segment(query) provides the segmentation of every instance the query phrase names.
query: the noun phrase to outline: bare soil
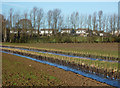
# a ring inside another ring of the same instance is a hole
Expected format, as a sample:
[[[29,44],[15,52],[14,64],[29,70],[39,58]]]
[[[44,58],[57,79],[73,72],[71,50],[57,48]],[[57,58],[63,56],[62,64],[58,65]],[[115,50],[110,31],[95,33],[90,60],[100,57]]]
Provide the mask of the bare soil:
[[[111,87],[109,88],[113,87],[108,85],[107,84],[103,83],[97,81],[83,76],[78,74],[72,73],[74,72],[66,71],[64,70],[56,67],[45,64],[30,60],[29,59],[17,56],[3,53],[2,56],[2,82],[3,86],[91,86],[95,87],[97,86],[102,87],[104,86],[105,88],[107,87]]]

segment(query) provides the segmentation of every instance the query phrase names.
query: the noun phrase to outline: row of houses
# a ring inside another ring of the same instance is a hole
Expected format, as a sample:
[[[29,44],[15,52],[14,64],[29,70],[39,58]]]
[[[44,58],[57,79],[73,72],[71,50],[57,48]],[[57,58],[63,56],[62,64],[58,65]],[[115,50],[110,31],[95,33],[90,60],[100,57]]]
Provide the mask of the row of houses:
[[[65,29],[66,28],[62,29],[59,31],[56,29],[40,29],[39,34],[42,35],[52,35],[54,31],[55,32],[56,31],[62,33],[60,34],[66,33],[71,34],[71,33],[82,36],[86,37],[86,36],[90,35],[105,36],[108,34],[114,35],[114,34],[118,36],[120,33],[120,31],[113,31],[115,32],[112,31],[108,33],[107,33],[103,31],[91,30],[87,28],[81,28],[75,29],[73,30],[72,28],[68,29],[67,28]],[[14,33],[14,34],[18,33],[17,29],[23,30],[19,32],[22,33],[26,33],[24,32],[28,33],[32,33],[31,32],[35,34],[38,34],[38,30],[37,29],[33,29],[31,21],[27,19],[22,19],[17,22],[19,23],[16,23],[16,25],[17,26],[10,28],[14,30],[10,30],[10,33]],[[1,14],[0,17],[2,20],[2,28],[3,26],[2,30],[3,29],[12,27],[10,25],[10,22],[5,20],[4,17],[3,18]],[[25,32],[24,29],[27,29]],[[32,32],[31,30],[32,28]]]
[[[78,28],[80,29],[75,29],[74,32],[75,34],[83,36],[87,36],[88,32],[87,34],[88,29],[83,28],[85,29],[81,28]],[[55,30],[59,31],[56,29],[41,29],[39,34],[42,35],[52,35],[54,31]],[[72,29],[61,29],[59,32],[63,34],[64,33],[68,33],[69,35],[72,31]],[[38,34],[38,30],[33,30],[32,32],[35,34]],[[15,31],[11,30],[10,33],[17,33],[19,32]],[[26,32],[26,33],[30,33],[31,31],[29,30],[27,31]]]
[[[105,35],[109,34],[113,35],[114,34],[118,36],[120,33],[120,31],[115,31],[113,34],[113,31],[109,33],[107,33],[103,31],[98,31],[96,30],[92,31],[94,30],[90,30],[87,28],[79,28],[74,30],[74,34],[79,35],[85,37],[87,37],[89,34],[101,36],[107,36]],[[41,29],[39,33],[41,35],[49,35],[49,36],[53,34],[54,30],[55,30],[59,31],[57,29]],[[60,34],[67,33],[69,34],[72,33],[73,30],[71,29],[62,29],[58,32],[62,33]],[[38,29],[37,31],[36,29],[32,31],[34,34],[38,34]],[[10,31],[10,33],[19,33],[16,31]],[[32,32],[28,30],[27,32],[26,30],[26,33],[30,33]]]

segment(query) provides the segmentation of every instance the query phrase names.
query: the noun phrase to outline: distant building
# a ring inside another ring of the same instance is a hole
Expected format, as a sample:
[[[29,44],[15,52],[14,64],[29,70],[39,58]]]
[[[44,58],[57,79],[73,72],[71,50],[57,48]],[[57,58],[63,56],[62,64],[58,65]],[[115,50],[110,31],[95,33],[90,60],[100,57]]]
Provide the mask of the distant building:
[[[117,36],[120,34],[120,30],[117,30],[113,33]]]
[[[99,31],[99,36],[103,37],[104,35],[104,31]]]
[[[95,30],[92,31],[93,35],[99,35],[99,31]]]
[[[76,32],[76,34],[84,34],[89,30],[86,28],[80,28],[75,30]]]
[[[36,30],[33,30],[33,34],[38,34],[38,30],[34,29]]]
[[[88,37],[86,36],[90,33],[87,33],[88,29],[89,28],[79,28],[75,30],[76,34],[84,37]]]
[[[71,33],[71,30],[73,29],[61,29],[61,33]]]
[[[116,31],[111,31],[110,34],[118,36],[120,34],[120,30],[114,30]]]
[[[11,30],[10,29],[10,33],[17,34],[19,32]]]
[[[48,34],[50,35],[53,34],[54,29],[41,29],[40,32],[41,35]]]

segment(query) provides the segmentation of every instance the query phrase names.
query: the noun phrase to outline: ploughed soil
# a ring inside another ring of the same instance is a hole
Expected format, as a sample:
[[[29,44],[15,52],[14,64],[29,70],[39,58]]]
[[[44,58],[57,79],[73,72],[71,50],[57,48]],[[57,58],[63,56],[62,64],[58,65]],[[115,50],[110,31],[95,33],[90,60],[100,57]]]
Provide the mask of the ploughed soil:
[[[58,50],[69,51],[84,52],[84,53],[88,52],[92,55],[98,55],[96,56],[100,55],[104,55],[107,56],[107,55],[118,57],[118,51],[119,43],[2,43],[2,45],[10,45],[21,46],[34,47],[38,48],[53,49]]]
[[[83,76],[78,74],[72,73],[74,72],[66,71],[64,70],[56,67],[45,64],[30,60],[26,58],[21,57],[9,54],[2,53],[2,86],[93,86],[110,87],[112,87],[104,83],[102,83],[97,81]]]

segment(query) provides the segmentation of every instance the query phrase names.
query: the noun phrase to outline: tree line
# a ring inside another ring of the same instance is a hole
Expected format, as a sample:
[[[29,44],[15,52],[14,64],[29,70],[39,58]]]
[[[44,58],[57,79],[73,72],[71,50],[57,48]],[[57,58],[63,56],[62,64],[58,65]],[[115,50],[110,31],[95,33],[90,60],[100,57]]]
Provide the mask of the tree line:
[[[102,10],[101,10],[97,12],[92,13],[94,14],[85,15],[78,12],[74,12],[69,15],[65,16],[60,9],[49,10],[48,12],[43,12],[45,11],[41,8],[34,7],[31,11],[27,12],[24,11],[24,13],[20,15],[18,12],[13,12],[15,11],[11,8],[8,14],[8,17],[6,17],[6,14],[1,15],[3,21],[2,22],[2,41],[5,42],[20,42],[24,41],[25,42],[29,39],[31,38],[36,39],[34,38],[39,37],[40,29],[53,29],[54,31],[54,35],[56,35],[59,30],[62,29],[71,29],[75,30],[78,28],[87,28],[90,30],[92,30],[103,31],[107,33],[111,33],[115,34],[115,31],[119,31],[119,18],[117,14],[116,13],[110,14],[104,14]],[[15,32],[15,31],[19,32],[16,34],[11,34],[10,32],[11,30]],[[32,31],[28,34],[26,33],[28,29],[29,30]],[[32,32],[36,30],[37,30],[37,34],[36,34]],[[23,33],[20,32],[22,31]],[[19,24],[19,28],[18,26]]]

